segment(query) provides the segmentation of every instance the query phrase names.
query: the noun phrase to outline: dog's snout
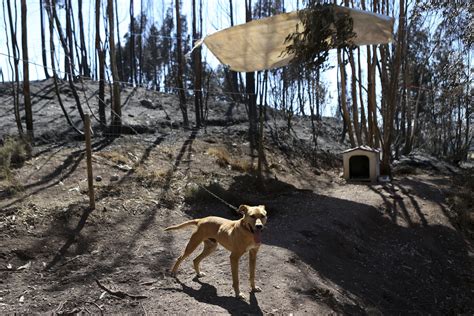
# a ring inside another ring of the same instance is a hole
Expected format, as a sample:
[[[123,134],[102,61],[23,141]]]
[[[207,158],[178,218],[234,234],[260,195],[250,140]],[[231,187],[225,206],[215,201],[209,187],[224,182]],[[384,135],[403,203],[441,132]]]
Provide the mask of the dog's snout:
[[[260,230],[263,229],[263,224],[260,223],[255,225],[256,229]]]

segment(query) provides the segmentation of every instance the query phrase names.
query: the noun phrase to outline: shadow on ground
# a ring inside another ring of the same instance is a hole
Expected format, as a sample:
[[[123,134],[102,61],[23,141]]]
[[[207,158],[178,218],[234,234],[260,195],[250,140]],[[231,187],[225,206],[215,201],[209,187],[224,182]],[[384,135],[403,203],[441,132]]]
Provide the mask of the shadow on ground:
[[[383,210],[364,204],[317,194],[313,192],[297,190],[289,185],[273,180],[267,184],[267,193],[258,195],[249,176],[237,177],[225,194],[236,204],[265,204],[269,213],[269,219],[265,236],[265,244],[290,250],[295,255],[288,259],[288,263],[298,265],[303,262],[319,274],[322,279],[331,281],[333,287],[322,286],[322,282],[306,281],[291,290],[326,305],[338,313],[361,314],[373,311],[391,314],[410,313],[458,314],[472,312],[474,307],[469,297],[469,282],[471,273],[467,245],[459,232],[442,225],[428,225],[423,216],[422,225],[398,226],[393,216],[393,204]],[[190,204],[189,215],[195,217],[214,215],[237,219],[238,216],[219,202],[197,200]],[[405,217],[412,213],[422,217],[418,204],[406,205],[403,200],[397,200],[397,208]],[[270,258],[258,258],[268,264]],[[409,201],[413,202],[413,198],[409,196]]]

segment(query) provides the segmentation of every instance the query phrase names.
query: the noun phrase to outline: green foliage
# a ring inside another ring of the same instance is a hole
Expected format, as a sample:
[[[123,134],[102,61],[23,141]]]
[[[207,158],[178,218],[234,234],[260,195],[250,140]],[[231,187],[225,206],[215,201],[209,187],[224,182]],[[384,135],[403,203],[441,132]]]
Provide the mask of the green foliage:
[[[286,38],[286,43],[289,43],[284,53],[294,55],[293,64],[303,64],[307,67],[312,68],[318,68],[328,59],[329,49],[351,47],[351,40],[355,35],[353,32],[353,22],[348,13],[338,12],[335,5],[329,4],[320,4],[315,1],[309,1],[307,9],[299,11],[299,16],[303,26],[297,26],[297,30]]]

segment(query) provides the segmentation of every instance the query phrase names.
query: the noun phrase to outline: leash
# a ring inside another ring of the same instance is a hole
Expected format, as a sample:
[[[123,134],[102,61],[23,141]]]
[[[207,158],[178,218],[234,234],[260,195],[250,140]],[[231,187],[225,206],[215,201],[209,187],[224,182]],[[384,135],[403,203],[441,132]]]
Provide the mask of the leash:
[[[207,192],[208,193],[215,198],[224,204],[228,207],[233,210],[237,210],[238,208],[235,206],[229,203],[214,193],[203,186],[197,183],[193,183],[196,185]]]

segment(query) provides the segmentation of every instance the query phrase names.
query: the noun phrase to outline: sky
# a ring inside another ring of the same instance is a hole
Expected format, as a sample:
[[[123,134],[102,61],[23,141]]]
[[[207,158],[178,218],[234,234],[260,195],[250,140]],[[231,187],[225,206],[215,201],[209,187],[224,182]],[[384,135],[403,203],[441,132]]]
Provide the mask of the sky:
[[[42,68],[41,55],[40,12],[39,0],[27,0],[28,16],[28,40],[30,67],[30,80],[44,80],[44,72]],[[203,0],[203,34],[207,35],[219,30],[230,26],[228,0]],[[5,46],[9,26],[5,24],[4,15],[5,0],[1,0],[0,13],[0,56],[0,64],[3,74],[0,80],[9,81],[12,76],[12,72],[9,65],[9,53]],[[134,6],[135,16],[141,12],[140,4],[144,3],[144,12],[149,16],[154,16],[161,25],[161,18],[164,14],[163,6],[167,8],[174,4],[174,0],[134,0]],[[87,47],[94,48],[94,16],[95,0],[83,0],[83,13],[86,27]],[[326,84],[328,89],[327,104],[337,104],[337,75],[335,67],[322,75],[322,79]],[[129,24],[129,0],[117,0],[121,38],[125,34]],[[245,23],[245,8],[243,0],[234,0],[234,24]],[[203,56],[209,64],[215,67],[220,63],[204,46]],[[182,12],[189,17],[188,24],[191,28],[191,0],[183,0]],[[297,9],[297,1],[286,0],[285,4],[289,12]],[[12,4],[16,2],[18,6],[18,37],[20,33],[20,0],[12,0]],[[335,114],[334,106],[326,107],[324,115],[331,116]],[[336,56],[334,52],[329,55],[329,65],[336,66]],[[59,62],[59,55],[56,63],[62,70],[63,62]],[[56,38],[57,52],[60,39]],[[64,10],[59,10],[60,17],[64,14]],[[73,6],[77,6],[77,0],[73,0]],[[50,38],[46,33],[46,41]],[[49,61],[49,46],[47,54]],[[362,49],[362,56],[366,53]],[[102,10],[104,13],[105,6]]]

